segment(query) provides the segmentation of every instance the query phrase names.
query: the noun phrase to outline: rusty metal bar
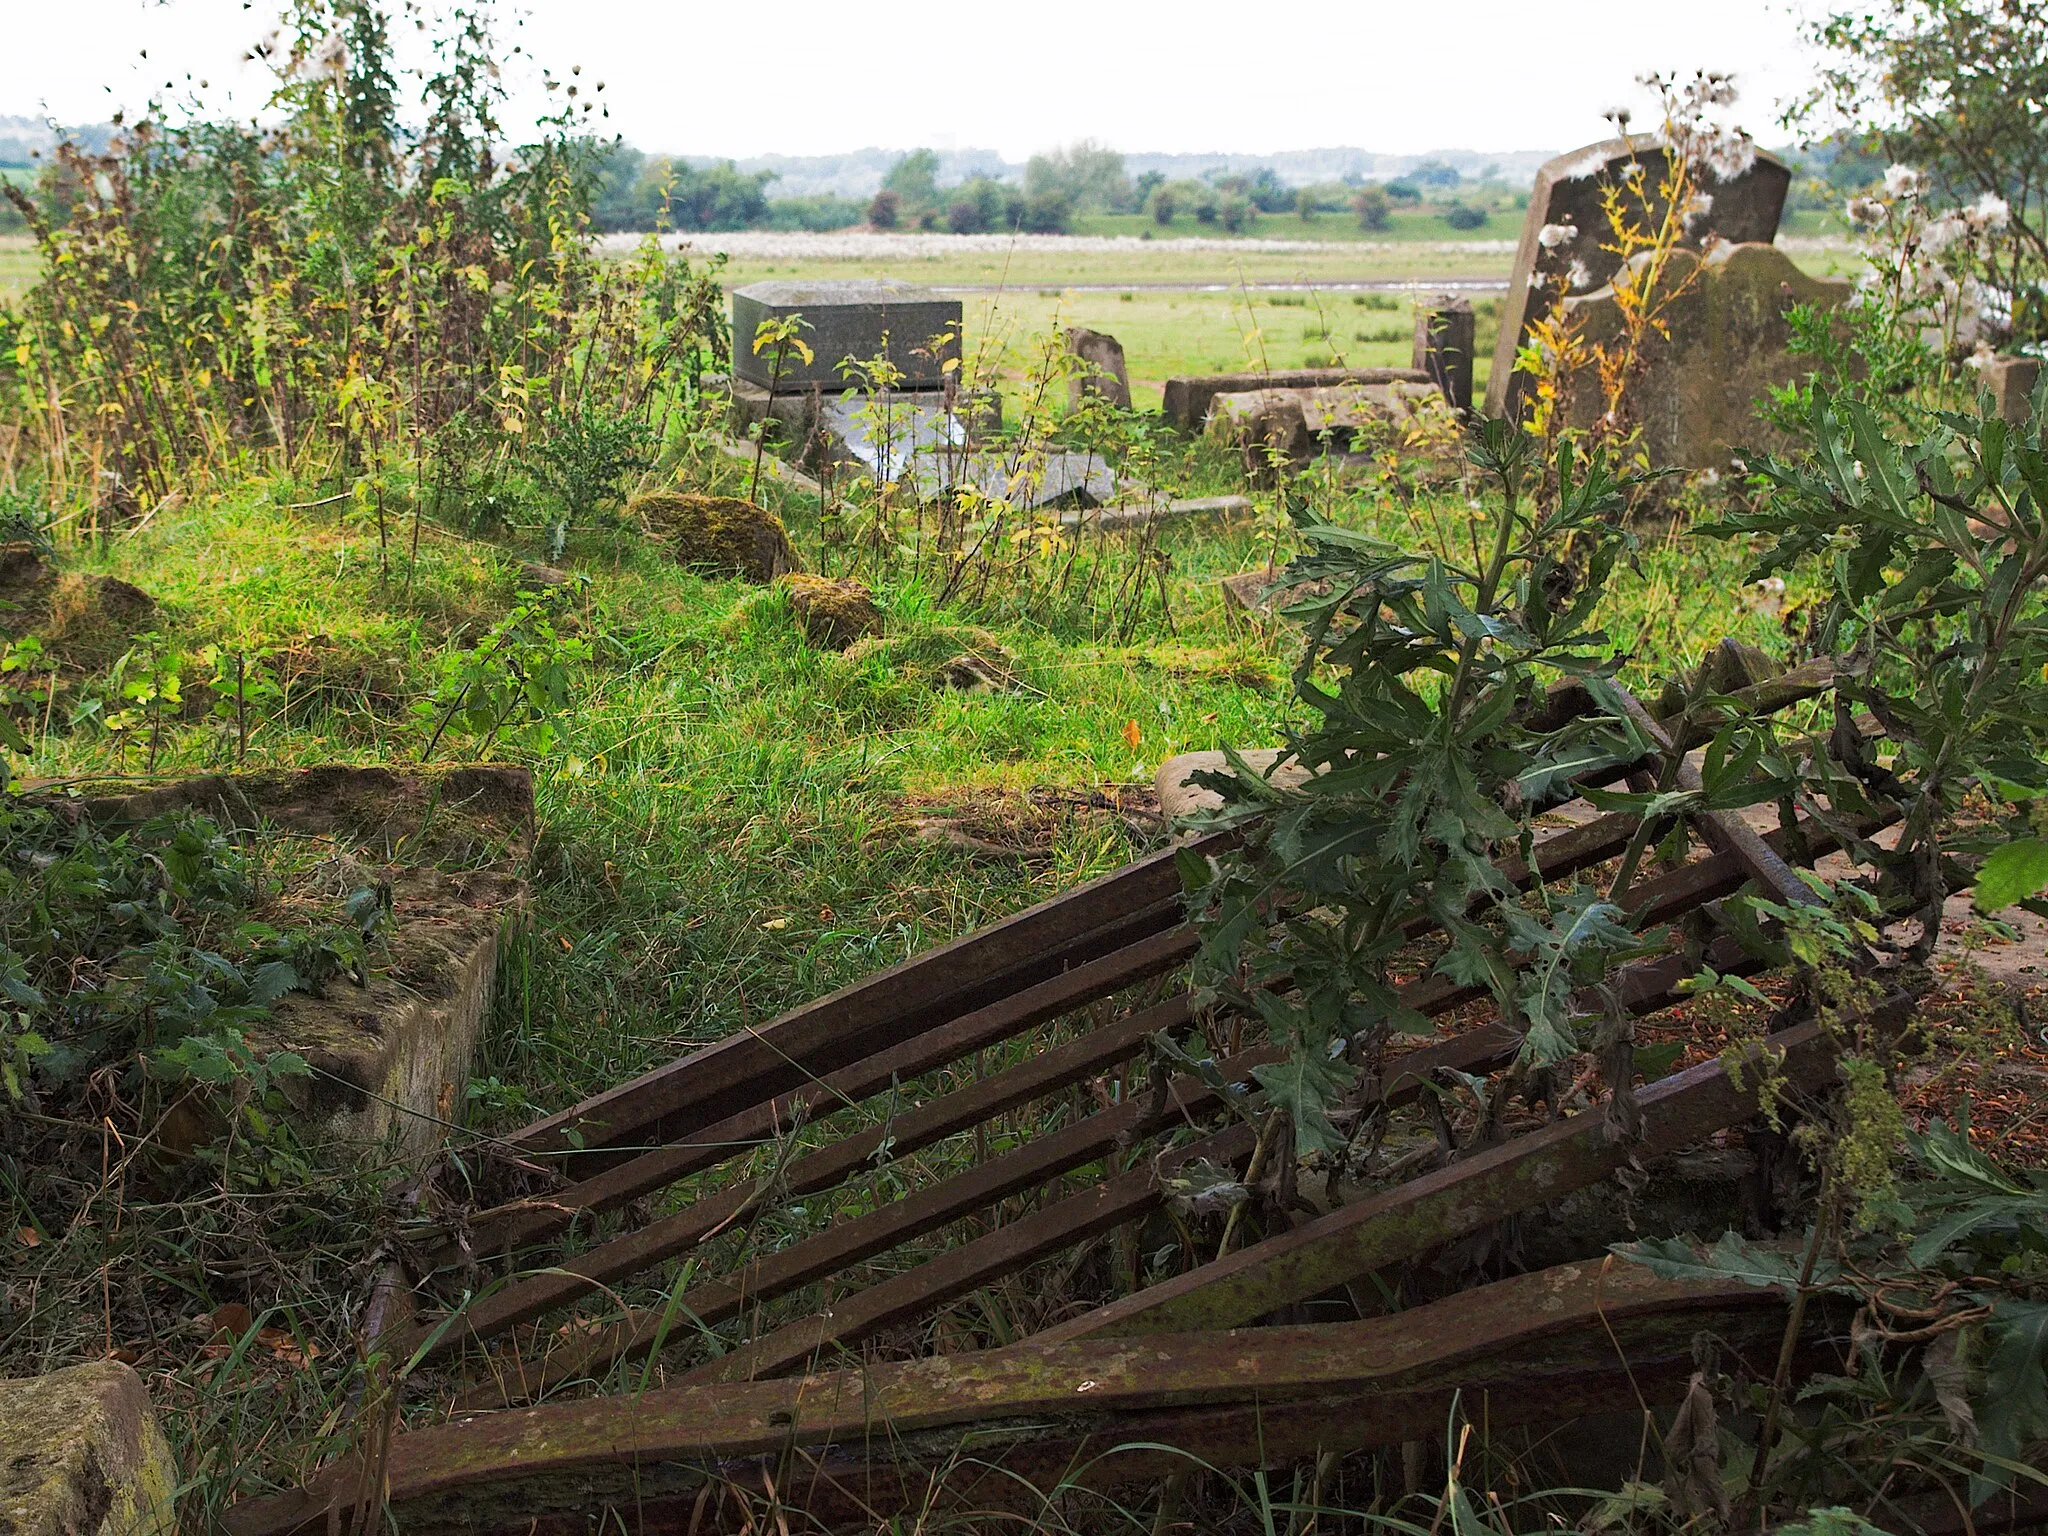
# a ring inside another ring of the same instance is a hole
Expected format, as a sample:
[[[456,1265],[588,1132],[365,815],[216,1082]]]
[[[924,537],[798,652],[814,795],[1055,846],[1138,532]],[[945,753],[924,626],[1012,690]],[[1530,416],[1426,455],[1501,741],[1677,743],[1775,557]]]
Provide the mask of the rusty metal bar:
[[[804,1196],[835,1187],[870,1165],[886,1143],[891,1156],[904,1156],[1140,1054],[1151,1035],[1186,1025],[1193,1015],[1185,993],[1030,1058],[1016,1066],[896,1115],[885,1125],[874,1126],[789,1161],[774,1185],[791,1196]],[[761,1183],[753,1181],[715,1194],[470,1304],[455,1327],[443,1328],[428,1357],[443,1355],[466,1341],[482,1341],[615,1281],[677,1256],[748,1215],[760,1195]],[[419,1348],[442,1324],[418,1329],[413,1344]]]
[[[503,1252],[544,1240],[566,1229],[580,1214],[610,1211],[742,1154],[798,1122],[823,1119],[876,1094],[1140,982],[1171,971],[1191,957],[1199,943],[1194,931],[1184,923],[948,1021],[895,1047],[881,1050],[797,1093],[753,1107],[669,1146],[646,1152],[538,1201],[520,1201],[480,1214],[472,1223],[469,1242],[476,1254]],[[445,1264],[458,1256],[445,1247],[436,1257]]]
[[[1123,1222],[1147,1215],[1166,1199],[1158,1174],[1200,1157],[1222,1164],[1247,1159],[1255,1139],[1251,1126],[1240,1123],[1161,1157],[1156,1165],[1134,1169],[1020,1219],[854,1295],[835,1299],[827,1309],[744,1345],[690,1372],[683,1381],[739,1381],[786,1373],[813,1360],[826,1346],[845,1347],[946,1303]],[[1483,1073],[1508,1064],[1520,1048],[1521,1036],[1497,1024],[1468,1032],[1452,1040],[1406,1052],[1386,1065],[1386,1092],[1369,1096],[1367,1102],[1396,1107],[1412,1102],[1438,1069]]]
[[[1150,1093],[1021,1145],[907,1197],[822,1230],[686,1292],[673,1306],[674,1317],[709,1325],[735,1317],[747,1304],[768,1300],[825,1277],[1100,1158],[1119,1148],[1216,1107],[1218,1092],[1197,1078],[1177,1077],[1159,1096]],[[637,1310],[623,1323],[610,1326],[539,1371],[527,1394],[551,1390],[556,1383],[586,1375],[647,1344],[658,1332],[663,1310]],[[1224,1084],[1247,1082],[1254,1067],[1282,1059],[1280,1050],[1269,1048],[1241,1053],[1216,1064]]]
[[[646,1532],[686,1528],[696,1496],[753,1458],[795,1470],[782,1484],[787,1503],[824,1517],[869,1467],[883,1474],[865,1493],[890,1492],[889,1472],[944,1466],[972,1426],[977,1463],[1045,1477],[1139,1439],[1185,1444],[1219,1465],[1260,1465],[1409,1439],[1440,1429],[1451,1394],[1461,1391],[1497,1425],[1553,1419],[1634,1379],[1649,1390],[1674,1391],[1690,1369],[1691,1337],[1704,1327],[1735,1348],[1758,1347],[1782,1330],[1783,1292],[1731,1282],[1672,1282],[1610,1260],[1508,1279],[1405,1312],[1359,1322],[1134,1339],[1033,1340],[998,1350],[748,1384],[683,1387],[495,1414],[395,1436],[388,1449],[386,1518],[409,1536],[580,1528],[597,1508],[618,1507]],[[232,1536],[283,1536],[350,1527],[346,1498],[359,1470],[347,1459],[319,1473],[306,1488],[235,1505],[224,1522]],[[1163,1469],[1154,1457],[1098,1460],[1097,1483],[1150,1479]]]
[[[1179,882],[1173,852],[1166,850],[949,943],[942,944],[753,1029],[733,1035],[531,1125],[510,1141],[523,1154],[557,1153],[585,1170],[609,1166],[643,1147],[671,1141],[914,1036],[945,1018],[981,1007],[1179,923]],[[1230,839],[1219,834],[1194,845],[1201,850],[1220,850]]]
[[[899,1277],[834,1303],[830,1324],[802,1348],[866,1336],[910,1313],[928,1309],[1091,1236],[1102,1219],[1113,1225],[1148,1211],[1162,1199],[1153,1168],[1123,1174],[942,1254]],[[666,1309],[632,1309],[624,1320],[541,1361],[519,1362],[513,1375],[464,1396],[462,1407],[480,1407],[542,1395],[657,1345]],[[1365,1100],[1397,1106],[1411,1102],[1438,1067],[1482,1072],[1510,1060],[1520,1044],[1518,1034],[1496,1024],[1405,1053],[1385,1065],[1384,1086]],[[1278,1052],[1261,1050],[1218,1065],[1228,1081],[1244,1081],[1252,1067],[1277,1058]],[[1222,1158],[1234,1146],[1238,1127],[1206,1139],[1207,1151],[1171,1154]],[[792,1336],[755,1352],[765,1361],[799,1336]],[[942,1185],[911,1198],[926,1201],[949,1186]],[[775,1371],[796,1362],[775,1355]]]
[[[1812,1022],[1782,1032],[1745,1052],[1752,1065],[1739,1084],[1718,1058],[1674,1074],[1644,1088],[1637,1097],[1644,1118],[1641,1138],[1631,1142],[1609,1136],[1602,1113],[1586,1111],[1483,1151],[1371,1199],[1361,1200],[1201,1268],[1115,1302],[1043,1334],[1049,1340],[1237,1327],[1515,1214],[1547,1203],[1605,1177],[1627,1163],[1676,1151],[1743,1120],[1756,1111],[1756,1086],[1767,1070],[1800,1090],[1819,1086],[1833,1075],[1834,1055],[1827,1032]],[[1903,1016],[1915,999],[1899,993],[1872,1013]]]

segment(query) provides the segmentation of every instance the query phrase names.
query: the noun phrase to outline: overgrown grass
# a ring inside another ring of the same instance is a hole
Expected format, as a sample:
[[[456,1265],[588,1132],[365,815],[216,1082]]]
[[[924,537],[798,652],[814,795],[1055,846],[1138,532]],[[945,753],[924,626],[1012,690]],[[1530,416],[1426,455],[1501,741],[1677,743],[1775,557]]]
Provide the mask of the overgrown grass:
[[[1162,759],[1182,750],[1273,740],[1286,700],[1292,636],[1232,614],[1215,583],[1287,549],[1268,518],[1172,525],[1163,536],[1170,620],[1154,606],[1121,643],[1074,615],[941,611],[920,582],[883,583],[878,595],[893,634],[944,648],[977,623],[1014,661],[1014,692],[949,692],[882,653],[855,659],[815,650],[799,637],[780,596],[686,572],[627,530],[576,535],[565,562],[588,579],[565,622],[593,648],[556,748],[536,764],[535,921],[510,951],[468,1114],[482,1132],[552,1109],[1124,862],[1150,839],[1146,822],[1088,808],[1090,788],[1145,785]],[[11,1372],[120,1349],[153,1378],[204,1503],[303,1471],[343,1421],[329,1416],[352,1382],[350,1311],[377,1226],[381,1177],[335,1172],[252,1227],[243,1201],[194,1226],[180,1206],[128,1214],[148,1239],[116,1258],[85,1223],[59,1242],[11,1257],[10,1272],[80,1299],[69,1320],[0,1331],[0,1367]],[[335,506],[306,508],[289,482],[258,482],[159,516],[133,535],[63,552],[68,564],[141,584],[159,600],[158,628],[176,648],[316,645],[335,654],[337,683],[304,710],[261,723],[250,738],[250,765],[405,761],[419,756],[429,725],[391,704],[427,695],[441,655],[472,643],[515,602],[539,546],[424,526],[417,569],[380,570],[376,526]],[[1644,679],[1685,663],[1730,629],[1769,645],[1776,620],[1730,603],[1741,555],[1672,527],[1646,540],[1642,581],[1622,583],[1612,625]],[[1455,489],[1416,502],[1312,473],[1299,483],[1319,509],[1407,544],[1458,536],[1468,509]],[[134,772],[140,756],[88,726],[43,737],[25,771],[47,779]],[[236,1350],[226,1365],[166,1318],[207,1314],[229,1302],[270,1313],[298,1344]],[[188,721],[167,732],[159,773],[222,767],[231,747],[219,726]],[[815,508],[798,496],[782,507],[809,564],[822,560]],[[713,458],[672,468],[689,482],[727,490],[745,467]],[[1196,490],[1227,481],[1229,473],[1199,452],[1178,470]],[[120,1275],[106,1307],[83,1304],[98,1274]],[[246,1255],[224,1272],[196,1257],[223,1244]],[[223,1433],[262,1450],[223,1461]],[[476,745],[450,736],[437,757],[460,757]]]

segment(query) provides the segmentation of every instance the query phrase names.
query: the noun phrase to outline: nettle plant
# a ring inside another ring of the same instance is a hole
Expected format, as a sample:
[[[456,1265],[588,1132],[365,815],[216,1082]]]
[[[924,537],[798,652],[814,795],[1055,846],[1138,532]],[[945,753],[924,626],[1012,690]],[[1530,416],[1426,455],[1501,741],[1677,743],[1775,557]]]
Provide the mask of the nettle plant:
[[[1475,516],[1472,553],[1411,553],[1300,511],[1300,530],[1310,549],[1289,567],[1287,579],[1328,585],[1286,610],[1308,629],[1293,685],[1314,718],[1286,737],[1286,756],[1311,774],[1298,788],[1272,781],[1233,756],[1231,771],[1196,775],[1225,800],[1208,825],[1240,832],[1240,848],[1211,862],[1187,853],[1183,872],[1202,937],[1203,984],[1290,1049],[1286,1062],[1257,1071],[1270,1103],[1291,1121],[1297,1153],[1337,1152],[1346,1142],[1333,1114],[1391,1035],[1432,1027],[1400,1002],[1393,970],[1420,915],[1441,926],[1448,942],[1435,968],[1461,983],[1483,986],[1525,1040],[1514,1082],[1577,1051],[1584,1018],[1574,994],[1645,943],[1612,893],[1587,883],[1523,896],[1498,871],[1497,851],[1533,848],[1533,817],[1581,774],[1637,759],[1646,748],[1619,707],[1555,724],[1544,717],[1549,685],[1576,678],[1599,700],[1617,660],[1594,618],[1611,571],[1631,546],[1621,522],[1635,477],[1616,477],[1599,457],[1580,464],[1568,442],[1545,464],[1533,440],[1502,421],[1482,422],[1468,446],[1472,463],[1495,487],[1490,524]],[[1526,495],[1537,476],[1554,482],[1557,498],[1545,511]]]

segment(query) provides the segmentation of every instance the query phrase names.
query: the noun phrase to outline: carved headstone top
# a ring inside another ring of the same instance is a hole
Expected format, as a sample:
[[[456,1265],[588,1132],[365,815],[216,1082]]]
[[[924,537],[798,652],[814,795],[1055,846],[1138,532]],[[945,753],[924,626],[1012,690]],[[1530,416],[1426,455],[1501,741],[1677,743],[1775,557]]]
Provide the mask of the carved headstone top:
[[[1669,171],[1668,152],[1654,135],[1634,135],[1593,144],[1546,162],[1535,178],[1502,317],[1486,395],[1486,413],[1497,416],[1520,402],[1513,368],[1540,284],[1546,293],[1556,291],[1545,281],[1567,273],[1570,291],[1587,294],[1609,282],[1621,259],[1608,249],[1602,190],[1626,175],[1640,175],[1652,196]],[[1751,167],[1732,179],[1720,180],[1709,169],[1700,171],[1701,190],[1711,199],[1703,214],[1688,221],[1684,244],[1697,248],[1716,238],[1732,243],[1770,243],[1775,237],[1790,184],[1791,170],[1778,158],[1759,150]],[[1577,231],[1567,239],[1558,237],[1565,230]]]

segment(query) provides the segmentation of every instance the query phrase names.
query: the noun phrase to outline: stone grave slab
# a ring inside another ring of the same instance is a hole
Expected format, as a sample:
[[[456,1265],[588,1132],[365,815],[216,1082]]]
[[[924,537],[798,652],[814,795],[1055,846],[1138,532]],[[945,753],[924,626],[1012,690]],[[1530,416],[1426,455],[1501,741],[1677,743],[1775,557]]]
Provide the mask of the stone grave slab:
[[[1651,461],[1655,467],[1726,472],[1738,450],[1786,449],[1790,447],[1756,412],[1755,403],[1771,386],[1781,386],[1806,373],[1810,364],[1790,352],[1787,312],[1795,301],[1829,307],[1848,301],[1853,284],[1809,277],[1774,244],[1718,244],[1703,257],[1688,251],[1673,253],[1664,280],[1676,284],[1692,279],[1692,287],[1664,311],[1670,334],[1647,344],[1641,376],[1630,385]],[[1621,323],[1611,287],[1566,299],[1567,311],[1581,318],[1584,336],[1595,342],[1616,337]],[[1573,389],[1572,420],[1589,427],[1601,410],[1597,379],[1590,364]]]
[[[415,1162],[439,1149],[445,1122],[457,1119],[468,1072],[490,1010],[501,943],[507,929],[525,920],[529,893],[521,873],[533,837],[532,776],[523,768],[484,766],[439,769],[326,766],[294,771],[206,775],[124,795],[88,796],[83,812],[114,827],[188,808],[207,815],[225,830],[269,827],[330,847],[329,857],[287,892],[295,901],[335,900],[364,885],[389,884],[392,920],[364,987],[345,977],[329,980],[317,994],[291,993],[274,1003],[271,1018],[247,1030],[254,1050],[294,1050],[318,1070],[314,1076],[285,1083],[295,1125],[307,1139],[377,1154],[387,1143]],[[166,1142],[197,1146],[218,1131],[206,1106],[196,1104],[165,1121]],[[392,848],[404,848],[403,861],[391,862]]]
[[[1206,422],[1215,396],[1265,389],[1301,389],[1346,385],[1374,385],[1400,382],[1431,383],[1430,374],[1418,368],[1320,368],[1173,377],[1165,381],[1161,412],[1184,432],[1199,432]]]
[[[1568,272],[1575,261],[1585,264],[1579,291],[1587,293],[1608,283],[1619,266],[1619,256],[1602,248],[1606,223],[1601,203],[1602,189],[1636,160],[1641,162],[1649,185],[1655,187],[1668,170],[1668,152],[1652,135],[1634,135],[1593,144],[1546,162],[1535,178],[1501,319],[1486,397],[1486,414],[1497,415],[1521,403],[1513,365],[1532,317],[1533,284]],[[1726,182],[1705,172],[1701,188],[1713,199],[1705,214],[1690,225],[1685,243],[1698,249],[1713,238],[1737,244],[1771,242],[1775,238],[1792,175],[1784,162],[1760,150],[1751,168]],[[1576,238],[1546,247],[1541,238],[1546,227],[1574,227]]]
[[[943,388],[947,377],[946,363],[959,361],[962,305],[920,286],[887,278],[835,281],[768,280],[737,289],[731,296],[735,377],[779,394],[808,392],[815,386],[837,391],[851,382],[843,367],[849,358],[863,360],[883,356],[901,373],[895,387],[908,390]],[[755,354],[752,344],[762,322],[801,316],[800,337],[814,354],[808,363],[792,349],[785,353],[778,375],[774,347]],[[949,337],[942,347],[932,347],[933,339],[943,334]]]

